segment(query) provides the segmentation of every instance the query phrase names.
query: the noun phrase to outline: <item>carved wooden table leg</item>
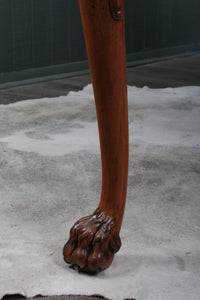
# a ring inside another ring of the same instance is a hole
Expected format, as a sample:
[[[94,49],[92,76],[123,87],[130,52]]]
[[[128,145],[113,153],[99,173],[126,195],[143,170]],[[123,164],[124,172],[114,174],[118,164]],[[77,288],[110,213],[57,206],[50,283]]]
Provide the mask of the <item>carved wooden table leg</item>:
[[[63,250],[64,258],[66,262],[71,264],[76,269],[81,271],[93,273],[101,271],[107,268],[112,262],[114,255],[119,249],[121,245],[119,234],[122,222],[124,211],[126,198],[128,167],[128,119],[127,98],[126,75],[124,23],[124,15],[123,0],[79,0],[82,20],[92,79],[95,98],[100,140],[102,165],[102,191],[99,206],[93,214],[77,221],[70,231],[70,237]]]

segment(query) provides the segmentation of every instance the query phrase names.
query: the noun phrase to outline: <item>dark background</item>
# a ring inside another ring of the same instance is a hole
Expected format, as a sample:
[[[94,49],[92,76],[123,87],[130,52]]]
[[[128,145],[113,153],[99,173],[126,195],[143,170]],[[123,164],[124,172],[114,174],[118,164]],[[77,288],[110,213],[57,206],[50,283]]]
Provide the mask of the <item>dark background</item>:
[[[51,79],[62,78],[62,77],[82,74],[88,71],[88,65],[78,4],[78,0],[0,0],[0,88]],[[200,0],[125,0],[126,32],[127,66],[165,59],[170,56],[174,56],[189,55],[196,52],[200,52]]]

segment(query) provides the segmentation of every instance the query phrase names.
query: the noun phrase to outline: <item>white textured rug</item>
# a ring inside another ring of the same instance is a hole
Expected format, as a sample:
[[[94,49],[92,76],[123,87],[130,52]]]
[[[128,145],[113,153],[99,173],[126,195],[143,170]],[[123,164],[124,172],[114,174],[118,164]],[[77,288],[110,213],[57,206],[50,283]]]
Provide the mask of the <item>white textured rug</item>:
[[[200,290],[200,137],[200,87],[156,89],[129,87],[130,158],[129,182],[126,211],[121,235],[123,246],[109,269],[95,276],[89,276],[78,273],[65,264],[62,258],[62,248],[68,237],[68,231],[77,219],[92,212],[98,206],[101,184],[101,171],[96,117],[91,84],[81,92],[71,92],[68,96],[50,99],[30,100],[8,105],[0,105],[0,298],[6,294],[19,293],[25,296],[74,294],[91,295],[98,294],[114,300],[121,300],[127,298],[134,298],[138,300],[199,300]]]

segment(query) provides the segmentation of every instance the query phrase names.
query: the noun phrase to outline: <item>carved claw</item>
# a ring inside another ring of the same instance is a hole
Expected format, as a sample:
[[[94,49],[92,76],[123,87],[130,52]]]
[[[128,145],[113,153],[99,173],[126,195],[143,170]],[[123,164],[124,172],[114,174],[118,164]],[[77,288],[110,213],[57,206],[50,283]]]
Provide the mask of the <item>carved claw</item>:
[[[101,271],[109,267],[113,260],[115,253],[119,250],[121,246],[121,242],[119,234],[116,230],[116,223],[112,217],[108,216],[103,212],[95,211],[93,215],[88,216],[81,219],[75,223],[70,232],[70,237],[63,250],[64,260],[68,263],[72,265],[74,269],[84,272],[89,273],[96,273]]]

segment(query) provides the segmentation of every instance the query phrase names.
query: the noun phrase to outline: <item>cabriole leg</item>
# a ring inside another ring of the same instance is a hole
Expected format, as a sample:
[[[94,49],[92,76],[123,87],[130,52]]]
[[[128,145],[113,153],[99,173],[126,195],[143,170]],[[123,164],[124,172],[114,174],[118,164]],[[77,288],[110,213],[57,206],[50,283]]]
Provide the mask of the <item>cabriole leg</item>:
[[[86,272],[95,273],[106,269],[112,262],[114,255],[119,249],[121,245],[119,234],[123,217],[126,199],[128,168],[128,118],[127,97],[126,74],[125,47],[124,18],[124,13],[123,0],[79,0],[80,9],[92,80],[94,92],[98,123],[101,150],[102,172],[102,189],[100,202],[98,207],[94,213],[77,221],[70,231],[70,237],[63,250],[64,258],[66,262],[71,264],[75,269]]]

